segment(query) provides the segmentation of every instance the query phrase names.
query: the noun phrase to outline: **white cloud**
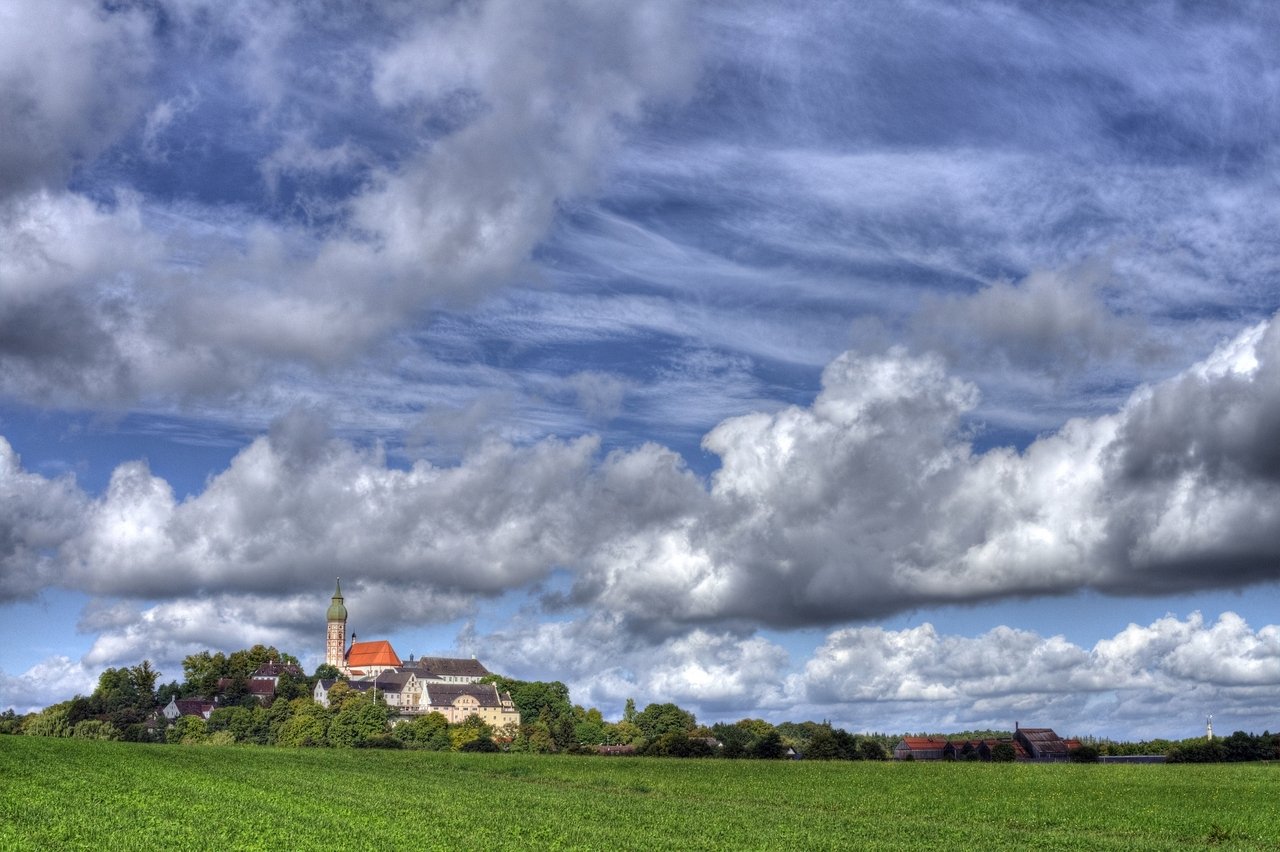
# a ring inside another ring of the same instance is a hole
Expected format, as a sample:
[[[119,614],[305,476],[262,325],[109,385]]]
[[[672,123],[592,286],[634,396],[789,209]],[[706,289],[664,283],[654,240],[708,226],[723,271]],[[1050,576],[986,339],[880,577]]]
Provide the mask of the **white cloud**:
[[[550,7],[495,1],[441,9],[388,10],[368,23],[317,8],[188,5],[169,9],[163,40],[148,40],[150,22],[135,13],[87,12],[74,3],[55,18],[13,13],[6,34],[23,42],[0,61],[0,79],[12,96],[0,102],[17,147],[0,145],[0,242],[5,260],[0,289],[0,344],[16,367],[0,383],[0,393],[62,406],[227,397],[304,366],[324,370],[348,363],[428,309],[506,287],[545,235],[560,202],[592,190],[600,160],[650,105],[679,98],[696,72],[680,4],[566,3]],[[238,192],[275,198],[284,175],[300,186],[279,215],[223,201],[214,186],[231,189],[215,171],[237,157],[254,162],[264,185],[234,187]],[[148,167],[93,173],[94,155],[126,130]],[[184,73],[150,79],[143,72],[154,50],[182,50]],[[183,202],[154,187],[174,180],[163,170],[178,161],[181,150],[195,199]],[[87,166],[98,205],[65,188],[73,162]],[[421,102],[441,92],[475,99],[476,109],[456,115]],[[227,89],[254,111],[227,113]],[[232,123],[215,138],[202,128],[212,121]],[[333,45],[334,55],[313,62],[316,45]]]
[[[940,731],[990,727],[1011,728],[1015,722],[1053,726],[1059,733],[1172,738],[1196,736],[1207,712],[1219,713],[1219,724],[1256,732],[1274,725],[1274,693],[1280,685],[1280,645],[1275,624],[1252,630],[1237,614],[1226,612],[1210,625],[1196,612],[1181,620],[1171,615],[1146,626],[1133,625],[1087,649],[1059,637],[1000,627],[974,637],[941,635],[929,624],[901,630],[868,627],[833,630],[789,685],[795,705],[864,729]]]
[[[688,628],[745,619],[786,627],[835,623],[929,605],[1096,589],[1124,593],[1236,587],[1276,579],[1280,463],[1270,437],[1280,421],[1280,324],[1251,329],[1200,366],[1138,393],[1117,413],[1071,421],[1022,450],[973,451],[962,432],[963,415],[977,397],[973,387],[947,374],[941,359],[895,350],[878,356],[846,354],[830,364],[813,405],[728,419],[708,434],[703,445],[722,459],[709,484],[698,481],[675,452],[651,443],[601,457],[598,439],[546,440],[524,447],[485,440],[455,465],[394,468],[377,445],[366,449],[332,438],[314,415],[290,415],[238,454],[201,492],[182,501],[140,461],[120,465],[104,495],[90,501],[70,484],[23,472],[11,453],[7,470],[13,490],[49,516],[47,536],[14,527],[12,555],[24,566],[13,595],[46,580],[99,595],[180,598],[197,591],[290,593],[316,576],[360,575],[368,585],[466,597],[529,587],[563,568],[573,585],[559,603],[611,607],[633,630],[667,638]]]
[[[96,686],[100,672],[81,661],[76,661],[64,656],[53,656],[43,660],[19,675],[8,675],[0,670],[0,707],[13,710],[20,714],[38,711],[49,705],[67,700],[76,695],[90,695]]]
[[[627,698],[633,698],[640,704],[671,702],[694,708],[710,722],[722,716],[756,715],[764,708],[781,708],[784,672],[790,660],[786,650],[761,637],[719,631],[697,630],[657,642],[636,641],[618,616],[599,610],[579,620],[536,623],[520,620],[495,633],[468,638],[475,648],[482,649],[487,665],[509,676],[531,679],[554,679],[566,682],[575,703],[599,707],[616,718]]]
[[[916,318],[916,337],[923,347],[945,352],[951,361],[990,370],[995,360],[1004,368],[1043,372],[1057,378],[1099,362],[1105,363],[1122,354],[1133,357],[1151,346],[1143,342],[1140,327],[1115,315],[1099,296],[1099,271],[1086,269],[1073,274],[1038,272],[1015,284],[1002,281],[990,283],[968,298],[930,298]]]
[[[0,136],[0,205],[10,195],[63,183],[77,162],[92,158],[122,133],[141,105],[136,89],[154,59],[147,37],[149,24],[141,10],[124,8],[114,9],[68,0],[51,0],[35,4],[7,4],[0,11],[0,125],[6,129]]]
[[[58,572],[53,554],[64,543],[77,534],[86,504],[84,497],[70,476],[49,479],[23,470],[20,459],[6,440],[0,436],[0,575],[0,602],[33,596],[55,579]]]

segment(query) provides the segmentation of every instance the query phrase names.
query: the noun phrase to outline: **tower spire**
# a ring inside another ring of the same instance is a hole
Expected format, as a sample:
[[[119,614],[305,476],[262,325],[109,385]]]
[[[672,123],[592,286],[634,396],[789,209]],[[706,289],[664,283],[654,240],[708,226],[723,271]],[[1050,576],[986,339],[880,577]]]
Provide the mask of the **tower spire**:
[[[326,614],[327,624],[325,663],[345,672],[345,654],[346,626],[348,614],[340,588],[340,578],[338,578],[335,587],[335,591]]]

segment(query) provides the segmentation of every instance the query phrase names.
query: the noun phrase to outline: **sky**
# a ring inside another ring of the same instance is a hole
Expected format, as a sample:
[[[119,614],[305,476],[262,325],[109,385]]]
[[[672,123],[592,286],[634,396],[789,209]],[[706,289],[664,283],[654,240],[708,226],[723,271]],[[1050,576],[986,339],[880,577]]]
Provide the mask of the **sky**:
[[[852,731],[946,731],[1040,725],[1070,736],[1196,737],[1211,713],[1218,731],[1280,729],[1280,44],[1274,3],[622,2],[601,0],[267,3],[256,0],[0,3],[0,452],[0,706],[24,712],[92,690],[101,670],[150,660],[168,682],[189,653],[273,644],[313,668],[323,660],[324,614],[338,576],[358,636],[390,639],[400,655],[474,655],[508,677],[564,681],[576,702],[617,718],[625,701],[679,703],[703,721],[827,719]]]

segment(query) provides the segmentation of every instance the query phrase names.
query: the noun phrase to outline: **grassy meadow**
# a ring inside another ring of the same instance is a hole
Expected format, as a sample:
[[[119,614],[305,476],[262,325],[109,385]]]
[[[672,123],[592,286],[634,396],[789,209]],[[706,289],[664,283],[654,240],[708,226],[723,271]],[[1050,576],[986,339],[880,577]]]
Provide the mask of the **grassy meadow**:
[[[248,747],[166,746],[0,735],[0,849],[555,849],[673,849],[1000,848],[1083,849],[1280,848],[1280,764],[1165,765],[1011,765],[956,763],[826,763],[571,757]]]

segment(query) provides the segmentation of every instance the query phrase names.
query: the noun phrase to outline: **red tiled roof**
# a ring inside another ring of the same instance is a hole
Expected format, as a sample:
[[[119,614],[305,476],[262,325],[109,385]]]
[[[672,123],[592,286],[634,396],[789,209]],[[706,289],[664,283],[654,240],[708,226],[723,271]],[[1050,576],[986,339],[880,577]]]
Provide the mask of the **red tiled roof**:
[[[902,737],[902,742],[912,749],[938,749],[942,748],[947,744],[947,740],[943,738],[923,737],[909,737]]]
[[[377,667],[381,666],[400,667],[402,663],[389,642],[385,640],[353,643],[348,650],[346,659],[348,667]]]

